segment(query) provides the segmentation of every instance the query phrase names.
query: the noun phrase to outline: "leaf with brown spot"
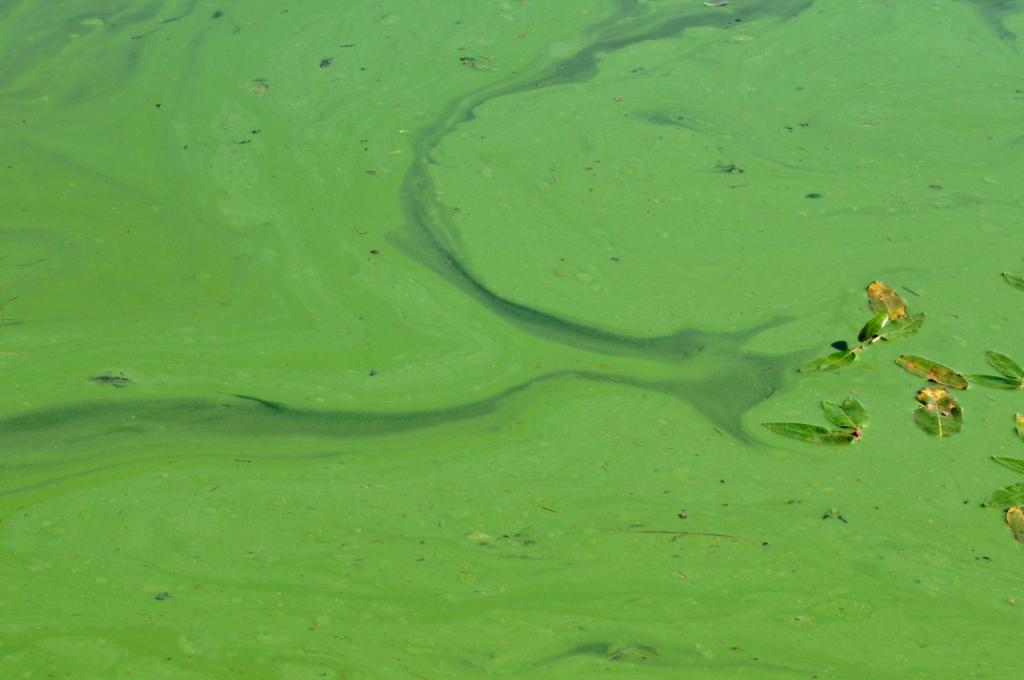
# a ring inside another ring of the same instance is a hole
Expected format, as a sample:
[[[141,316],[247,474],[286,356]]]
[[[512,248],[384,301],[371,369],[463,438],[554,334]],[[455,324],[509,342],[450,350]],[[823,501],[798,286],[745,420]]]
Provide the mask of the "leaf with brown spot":
[[[925,358],[913,355],[900,355],[895,362],[910,373],[947,387],[955,389],[967,389],[968,381],[962,375],[950,368]]]
[[[1020,506],[1013,506],[1007,509],[1006,516],[1006,522],[1010,529],[1015,539],[1020,543],[1024,543],[1024,509]]]
[[[920,404],[915,411],[914,416],[915,422],[923,431],[934,436],[943,437],[950,436],[961,431],[963,425],[962,412],[959,405],[946,389],[940,387],[924,387],[918,393],[916,399]]]
[[[895,321],[900,319],[907,318],[906,302],[894,289],[879,281],[872,281],[867,288],[868,303],[871,310],[877,314],[885,312],[890,320]]]

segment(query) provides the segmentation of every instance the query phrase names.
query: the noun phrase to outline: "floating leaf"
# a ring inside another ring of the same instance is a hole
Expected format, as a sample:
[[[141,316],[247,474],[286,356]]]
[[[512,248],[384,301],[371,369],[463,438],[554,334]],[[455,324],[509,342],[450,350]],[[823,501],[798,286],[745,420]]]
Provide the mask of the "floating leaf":
[[[909,372],[913,374],[944,386],[956,389],[967,389],[968,383],[964,377],[952,369],[925,358],[913,355],[901,355],[896,359],[896,363]]]
[[[1024,474],[1024,459],[992,456],[992,460],[1019,473]]]
[[[925,320],[925,313],[918,313],[912,317],[891,322],[878,334],[877,339],[890,341],[912,336],[918,332],[922,326]]]
[[[1015,414],[1015,421],[1016,431],[1018,435],[1021,439],[1024,439],[1024,414],[1019,414]]]
[[[1024,278],[1018,277],[1008,273],[1009,272],[1003,272],[1002,275],[1005,280],[1011,285],[1019,289],[1024,290]]]
[[[836,445],[848,444],[860,437],[858,432],[845,430],[830,430],[819,426],[797,423],[765,422],[763,426],[775,433],[795,439],[819,444]]]
[[[965,377],[972,382],[987,387],[999,389],[1014,390],[1024,389],[1024,380],[1017,380],[1001,376],[978,375],[974,374]]]
[[[854,399],[848,398],[841,404],[825,401],[821,403],[826,418],[832,423],[842,428],[853,430],[860,430],[867,424],[868,418],[864,406]]]
[[[985,503],[986,506],[1000,507],[1004,508],[1012,506],[1019,506],[1024,505],[1024,483],[1018,483],[1003,488],[993,493]]]
[[[1024,509],[1020,506],[1009,507],[1006,513],[1006,522],[1010,529],[1015,539],[1020,543],[1024,543]]]
[[[882,312],[886,313],[889,319],[893,321],[907,317],[906,302],[894,289],[879,281],[874,281],[869,284],[867,291],[869,307],[877,314]]]
[[[852,347],[832,353],[826,356],[815,359],[802,366],[799,370],[801,372],[809,372],[833,370],[852,363],[856,358],[857,351],[860,351],[860,347]]]
[[[1018,381],[1024,380],[1024,370],[1014,360],[1003,354],[993,351],[986,351],[986,357],[990,365],[1003,375],[1009,378],[1015,379]]]
[[[887,311],[882,311],[868,321],[860,331],[858,335],[858,340],[863,343],[875,343],[879,338],[883,330],[890,320]]]
[[[916,398],[921,405],[915,410],[914,417],[915,421],[920,428],[929,434],[940,437],[950,436],[961,431],[963,426],[962,413],[960,407],[947,390],[940,387],[925,387],[920,390]]]

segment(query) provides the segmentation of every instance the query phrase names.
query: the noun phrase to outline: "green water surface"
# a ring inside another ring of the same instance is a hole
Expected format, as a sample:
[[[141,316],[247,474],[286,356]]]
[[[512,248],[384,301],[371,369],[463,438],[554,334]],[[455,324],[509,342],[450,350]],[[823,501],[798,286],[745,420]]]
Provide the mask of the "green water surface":
[[[1023,397],[976,387],[961,395],[966,429],[948,441],[927,438],[911,419],[918,381],[892,364],[905,351],[981,373],[988,348],[1024,358],[1019,322],[1024,294],[1000,281],[1001,270],[1024,274],[1021,207],[1024,140],[1024,4],[1008,0],[738,0],[714,9],[694,0],[447,1],[5,0],[0,17],[0,678],[1001,678],[1019,671],[1023,554],[996,509],[980,505],[994,489],[1020,480],[989,456],[1024,456],[1011,419]],[[795,369],[839,339],[852,339],[868,315],[863,288],[874,278],[893,284],[929,319],[919,336],[866,352],[856,365],[832,374],[798,375]],[[762,420],[820,422],[820,400],[861,399],[873,416],[862,442],[838,449],[787,441],[759,427]]]

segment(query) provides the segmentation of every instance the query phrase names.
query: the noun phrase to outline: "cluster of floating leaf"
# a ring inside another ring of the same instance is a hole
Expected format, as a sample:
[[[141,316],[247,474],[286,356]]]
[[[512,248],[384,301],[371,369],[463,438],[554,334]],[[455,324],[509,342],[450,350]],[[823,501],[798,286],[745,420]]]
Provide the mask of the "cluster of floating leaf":
[[[853,363],[862,351],[880,341],[891,341],[911,336],[918,332],[925,321],[925,315],[921,313],[909,317],[905,300],[890,287],[880,281],[874,281],[868,286],[867,291],[869,307],[874,314],[864,325],[858,335],[858,342],[855,346],[844,342],[838,351],[811,361],[798,370],[808,372],[834,370]]]
[[[961,432],[963,425],[963,414],[960,406],[948,389],[966,390],[972,382],[987,387],[1006,390],[1024,390],[1024,369],[1007,355],[993,351],[986,351],[987,362],[999,375],[974,374],[965,376],[951,368],[920,356],[903,354],[895,362],[905,370],[932,383],[921,388],[916,395],[915,423],[926,433],[941,438]],[[904,338],[916,333],[924,323],[924,314],[908,315],[905,300],[886,284],[875,280],[867,288],[869,306],[875,315],[865,323],[858,336],[858,345],[852,346],[843,342],[839,351],[811,361],[798,370],[804,372],[833,370],[854,363],[858,354],[879,341]],[[766,422],[762,426],[778,434],[802,441],[830,445],[843,445],[859,440],[868,421],[866,411],[861,403],[851,397],[840,404],[821,402],[826,417],[837,429],[800,423]],[[1017,483],[996,491],[984,504],[1006,509],[1005,520],[1016,540],[1024,544],[1024,483]],[[1024,474],[1024,459],[993,457],[996,462]],[[1024,278],[1003,271],[1004,281],[1024,291]],[[1014,415],[1017,435],[1024,441],[1024,413]]]

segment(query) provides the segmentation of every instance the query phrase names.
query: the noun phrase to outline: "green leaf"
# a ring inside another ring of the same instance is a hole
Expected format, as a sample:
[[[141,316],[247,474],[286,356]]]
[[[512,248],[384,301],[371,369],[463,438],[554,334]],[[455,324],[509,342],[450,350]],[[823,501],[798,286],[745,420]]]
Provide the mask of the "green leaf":
[[[864,427],[868,421],[866,411],[861,403],[851,398],[847,398],[842,404],[825,401],[821,403],[826,418],[835,425],[845,429],[858,430]]]
[[[1011,285],[1019,289],[1024,290],[1024,278],[1018,277],[1003,271],[1002,275],[1004,279]]]
[[[974,374],[965,376],[969,381],[986,387],[1009,390],[1019,390],[1024,389],[1024,380],[1016,380],[1001,376],[978,375]]]
[[[995,492],[985,501],[985,505],[1004,508],[1013,506],[1024,505],[1024,483],[1018,483],[1003,488]]]
[[[993,351],[987,351],[986,356],[989,364],[1004,376],[1021,381],[1024,377],[1024,370],[1014,360],[1003,354]]]
[[[1005,457],[992,456],[992,460],[1019,473],[1024,474],[1024,459]]]
[[[853,421],[856,428],[863,428],[868,425],[869,419],[865,408],[860,402],[849,396],[841,405],[842,409],[849,417]]]
[[[848,444],[860,437],[856,432],[842,430],[830,430],[819,426],[797,423],[765,422],[763,426],[775,433],[791,438],[813,443],[831,445],[839,445]]]
[[[803,365],[799,370],[801,372],[810,372],[834,370],[851,363],[856,359],[856,355],[860,348],[858,347],[853,347],[845,350],[841,350],[820,358],[815,359]]]
[[[912,317],[890,322],[882,331],[878,336],[878,340],[884,340],[891,341],[909,337],[917,333],[922,326],[925,320],[925,313],[918,313]]]
[[[883,309],[868,321],[866,323],[860,331],[858,335],[858,340],[863,343],[872,343],[878,340],[884,328],[890,321],[888,312]]]
[[[1018,435],[1021,439],[1024,439],[1024,414],[1019,414],[1015,414],[1015,421],[1016,431]]]
[[[950,436],[961,431],[963,425],[962,412],[959,406],[947,390],[941,387],[924,387],[918,393],[916,399],[921,405],[915,410],[914,417],[915,421],[920,428],[930,435],[941,437]]]
[[[925,358],[913,355],[901,355],[896,359],[896,363],[909,372],[913,374],[944,386],[956,389],[967,389],[968,383],[964,377],[952,369],[938,363]]]

